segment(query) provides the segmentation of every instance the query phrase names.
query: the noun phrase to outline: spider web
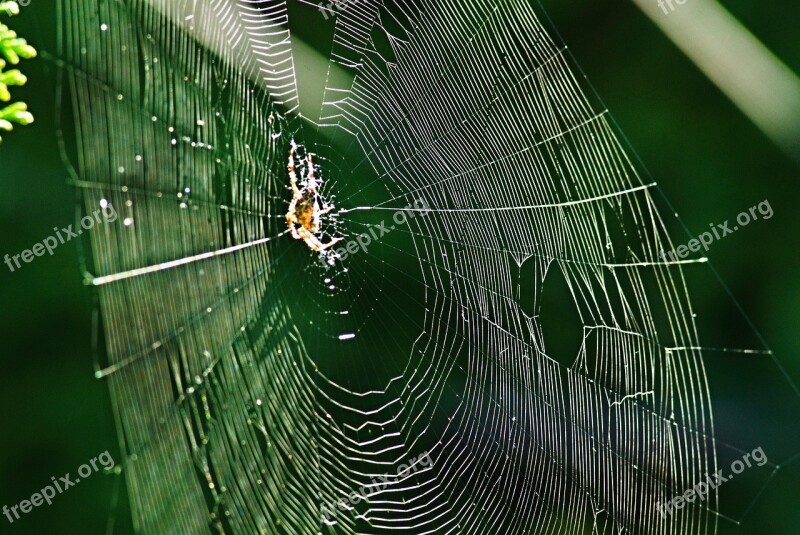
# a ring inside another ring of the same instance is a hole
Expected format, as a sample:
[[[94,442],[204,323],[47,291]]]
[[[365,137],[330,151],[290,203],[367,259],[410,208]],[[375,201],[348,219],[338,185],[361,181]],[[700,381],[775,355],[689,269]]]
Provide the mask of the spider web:
[[[143,532],[308,533],[705,533],[717,530],[717,494],[713,489],[704,507],[688,507],[664,518],[655,508],[717,470],[716,441],[703,357],[681,264],[658,259],[672,245],[653,198],[654,186],[640,178],[603,110],[585,96],[564,48],[553,41],[528,1],[423,2],[358,0],[330,8],[327,22],[316,5],[285,1],[63,0],[60,6],[62,51],[77,136],[68,150],[87,211],[109,201],[119,213],[119,223],[93,231],[87,278],[100,295],[106,358],[96,374],[107,379],[118,420],[135,527]],[[393,230],[330,267],[287,231],[285,215],[291,195],[286,167],[292,138],[317,155],[324,196],[338,208],[323,220],[322,241],[340,237],[345,245],[385,220]],[[431,463],[403,470],[426,453]]]

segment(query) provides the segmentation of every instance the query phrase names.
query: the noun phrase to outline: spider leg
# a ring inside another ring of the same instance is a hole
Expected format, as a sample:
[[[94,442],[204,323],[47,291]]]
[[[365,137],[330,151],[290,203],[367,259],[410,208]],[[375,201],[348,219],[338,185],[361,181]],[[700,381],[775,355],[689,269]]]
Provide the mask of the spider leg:
[[[307,157],[307,162],[309,170],[308,175],[308,179],[313,180],[314,180],[314,173],[313,158],[312,160],[313,154],[309,153]]]
[[[318,244],[319,244],[317,250],[320,252],[324,251],[331,247],[343,239],[344,238],[335,238],[326,244],[322,244],[322,242],[315,238]]]
[[[335,207],[332,205],[328,205],[327,207],[321,210],[318,210],[317,214],[320,215],[324,215],[330,213]]]
[[[290,171],[290,185],[292,189],[293,193],[293,202],[296,202],[300,195],[301,191],[297,186],[297,179],[296,175],[294,171]]]
[[[296,151],[296,145],[292,139],[291,146],[289,157],[289,169],[290,173],[294,173],[295,169],[294,155]]]
[[[296,173],[296,167],[294,157],[295,152],[297,147],[292,139],[291,146],[288,168],[290,179],[290,183],[293,193],[293,200],[295,200],[299,195],[301,191],[297,186],[298,179]]]

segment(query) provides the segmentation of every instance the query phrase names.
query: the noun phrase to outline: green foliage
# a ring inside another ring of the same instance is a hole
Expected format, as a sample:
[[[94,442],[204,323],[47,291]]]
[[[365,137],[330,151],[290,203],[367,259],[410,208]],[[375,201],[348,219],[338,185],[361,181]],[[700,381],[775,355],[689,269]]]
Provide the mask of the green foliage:
[[[0,22],[0,102],[7,102],[11,101],[10,86],[22,86],[27,82],[27,78],[18,69],[4,70],[8,64],[17,65],[21,59],[29,59],[36,56],[36,50],[6,25]],[[11,131],[14,124],[25,125],[32,123],[34,119],[31,113],[27,111],[27,105],[23,102],[17,102],[0,109],[0,130]],[[19,13],[19,5],[13,1],[0,1],[0,15],[15,15]]]

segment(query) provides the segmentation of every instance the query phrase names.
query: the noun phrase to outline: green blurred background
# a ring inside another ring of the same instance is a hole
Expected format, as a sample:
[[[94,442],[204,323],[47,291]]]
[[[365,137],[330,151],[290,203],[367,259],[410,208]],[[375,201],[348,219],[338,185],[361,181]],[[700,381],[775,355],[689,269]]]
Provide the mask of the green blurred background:
[[[690,231],[700,233],[710,224],[734,219],[738,213],[768,198],[776,215],[768,221],[759,221],[714,244],[708,256],[792,377],[800,377],[799,336],[800,257],[794,248],[800,235],[800,223],[795,216],[800,184],[798,168],[773,146],[635,6],[628,2],[578,0],[542,1],[555,26],[647,167]],[[105,383],[93,378],[92,324],[94,295],[80,281],[78,247],[71,243],[11,274],[4,266],[0,271],[3,340],[0,367],[0,403],[2,417],[0,449],[0,504],[16,504],[47,484],[52,476],[75,472],[78,466],[106,450],[120,461],[117,433]],[[55,68],[49,61],[38,59],[24,63],[29,85],[13,91],[14,99],[27,101],[37,121],[6,136],[0,147],[0,219],[3,229],[1,254],[16,254],[51,234],[53,226],[65,226],[75,219],[76,193],[59,158],[55,134]],[[720,429],[727,439],[748,450],[762,443],[755,437],[770,433],[776,443],[786,439],[769,459],[775,463],[800,444],[795,428],[800,402],[792,397],[768,357],[714,356],[710,360],[715,408],[720,421],[739,421],[739,425]],[[11,526],[0,516],[0,533],[104,533],[111,518],[115,533],[133,532],[124,485],[120,485],[119,505],[111,508],[118,477],[97,474],[57,497],[52,506],[39,508]],[[767,3],[746,0],[722,3],[795,72],[800,72],[799,3],[782,0]],[[692,298],[699,312],[704,346],[759,347],[721,287],[710,278],[691,287]],[[780,470],[741,528],[743,533],[797,533],[800,519],[797,463]],[[45,0],[33,0],[10,24],[38,48],[55,52],[55,5]],[[732,499],[749,505],[759,484],[753,484]],[[668,218],[678,243],[686,243],[677,222]]]

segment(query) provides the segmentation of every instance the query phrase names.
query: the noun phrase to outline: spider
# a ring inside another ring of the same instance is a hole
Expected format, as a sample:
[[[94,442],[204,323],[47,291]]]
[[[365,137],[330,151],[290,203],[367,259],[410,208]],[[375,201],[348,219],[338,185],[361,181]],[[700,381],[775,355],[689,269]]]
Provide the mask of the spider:
[[[309,152],[303,160],[298,156],[300,171],[299,180],[296,171],[295,155],[297,154],[298,145],[292,139],[288,167],[291,188],[293,193],[286,216],[286,220],[291,234],[294,239],[303,240],[312,251],[323,253],[343,238],[333,238],[327,243],[323,243],[317,236],[320,230],[321,216],[330,212],[334,209],[334,205],[323,200],[318,191],[322,181],[314,176],[313,154]]]

